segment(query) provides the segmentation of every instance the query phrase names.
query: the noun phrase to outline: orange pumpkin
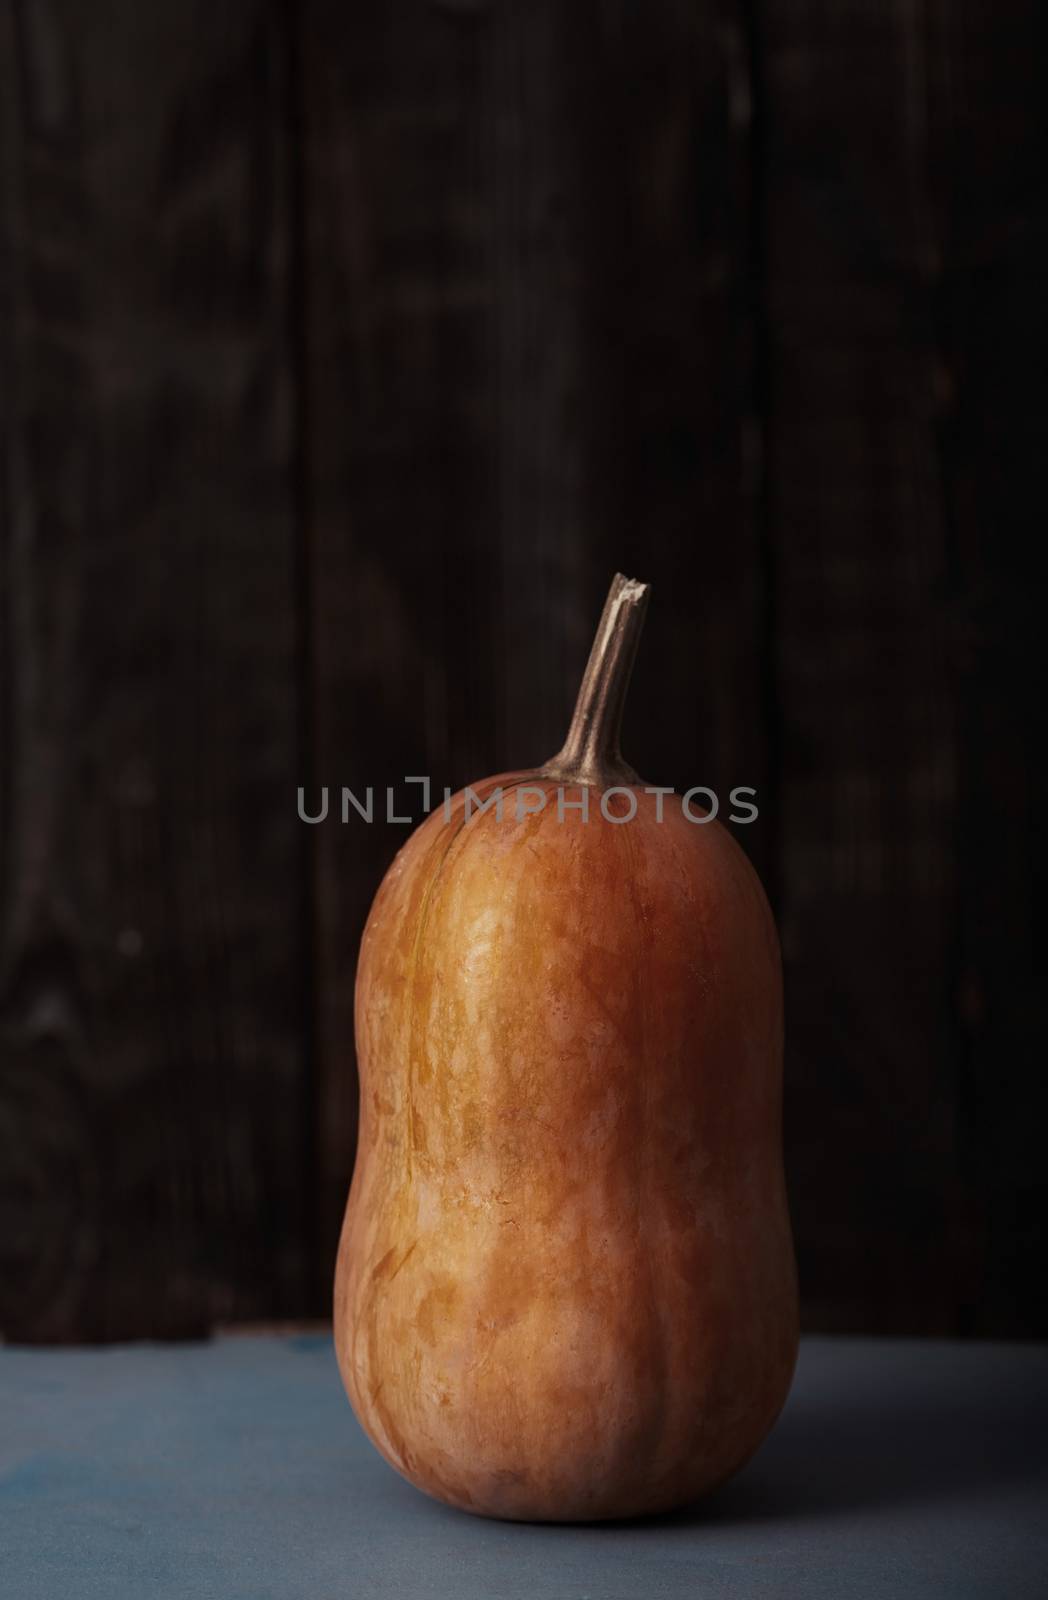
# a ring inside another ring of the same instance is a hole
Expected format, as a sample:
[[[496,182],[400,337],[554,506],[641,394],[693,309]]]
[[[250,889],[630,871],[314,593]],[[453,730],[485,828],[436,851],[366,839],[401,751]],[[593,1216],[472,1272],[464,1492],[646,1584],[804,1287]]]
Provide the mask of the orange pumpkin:
[[[781,1158],[781,983],[777,933],[759,882],[742,851],[717,821],[690,822],[674,799],[650,794],[618,753],[618,724],[647,596],[646,586],[615,578],[564,751],[539,772],[508,774],[474,786],[482,812],[463,794],[431,815],[402,848],[379,889],[363,936],[355,998],[361,1105],[359,1148],[335,1274],[335,1339],[343,1379],[360,1422],[388,1462],[424,1491],[472,1512],[513,1518],[568,1520],[619,1517],[674,1508],[718,1484],[745,1462],[771,1427],[789,1388],[797,1347],[796,1280]]]

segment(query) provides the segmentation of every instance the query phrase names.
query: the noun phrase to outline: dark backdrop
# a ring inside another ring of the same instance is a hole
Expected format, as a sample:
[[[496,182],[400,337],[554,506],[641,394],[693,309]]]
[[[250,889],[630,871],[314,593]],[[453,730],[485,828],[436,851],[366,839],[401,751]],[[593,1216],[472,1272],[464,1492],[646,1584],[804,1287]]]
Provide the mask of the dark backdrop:
[[[627,726],[628,755],[652,781],[759,789],[760,822],[737,830],[775,901],[787,964],[787,1162],[809,1328],[1046,1334],[1044,1275],[1043,749],[1040,696],[1048,349],[1048,10],[1040,0],[286,0],[0,0],[0,526],[2,898],[0,992],[0,1327],[15,1340],[194,1334],[228,1321],[322,1315],[353,1152],[352,977],[362,917],[403,828],[298,821],[297,786],[385,784],[419,772],[454,785],[546,756],[559,744],[605,586],[616,567],[655,585]]]

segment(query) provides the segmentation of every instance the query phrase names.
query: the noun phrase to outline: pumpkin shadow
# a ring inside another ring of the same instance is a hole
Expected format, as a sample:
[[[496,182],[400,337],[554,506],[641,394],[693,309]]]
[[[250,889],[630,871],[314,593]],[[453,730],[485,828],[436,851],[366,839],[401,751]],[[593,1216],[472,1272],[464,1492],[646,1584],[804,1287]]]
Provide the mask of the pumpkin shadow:
[[[738,1477],[695,1504],[662,1516],[637,1520],[632,1526],[693,1527],[832,1516],[866,1508],[916,1506],[966,1500],[1017,1483],[1048,1483],[1048,1351],[990,1346],[922,1347],[911,1342],[880,1345],[875,1386],[856,1361],[839,1359],[853,1350],[827,1342],[824,1348],[810,1353],[798,1375],[789,1403],[768,1441]]]

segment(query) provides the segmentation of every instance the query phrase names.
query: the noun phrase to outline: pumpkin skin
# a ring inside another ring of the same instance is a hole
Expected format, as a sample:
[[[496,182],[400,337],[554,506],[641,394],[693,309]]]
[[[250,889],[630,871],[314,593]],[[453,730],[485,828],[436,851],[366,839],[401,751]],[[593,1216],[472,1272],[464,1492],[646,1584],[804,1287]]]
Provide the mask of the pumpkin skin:
[[[355,995],[361,1106],[358,1155],[337,1261],[334,1335],[342,1377],[359,1421],[388,1462],[423,1491],[464,1510],[513,1519],[590,1520],[668,1511],[714,1487],[745,1463],[772,1426],[789,1390],[798,1341],[796,1278],[782,1167],[781,1122],[782,1002],[778,938],[760,883],[739,846],[716,821],[690,822],[670,794],[661,803],[636,784],[636,816],[609,823],[591,786],[588,821],[566,806],[559,821],[555,780],[519,772],[472,786],[482,798],[501,784],[506,805],[464,818],[463,796],[432,814],[404,845],[380,887],[363,936]],[[545,791],[545,810],[516,819],[514,784]],[[561,785],[566,802],[581,800],[582,786]],[[621,814],[628,804],[622,793],[607,802]]]

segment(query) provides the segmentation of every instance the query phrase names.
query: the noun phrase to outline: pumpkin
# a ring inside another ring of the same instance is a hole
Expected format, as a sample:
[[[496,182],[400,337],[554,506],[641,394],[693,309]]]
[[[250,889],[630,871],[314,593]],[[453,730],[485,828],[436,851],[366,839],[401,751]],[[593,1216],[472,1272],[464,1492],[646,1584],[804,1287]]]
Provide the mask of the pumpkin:
[[[668,791],[651,793],[619,754],[619,721],[647,597],[647,586],[615,577],[563,751],[542,769],[491,777],[433,812],[404,845],[380,886],[364,932],[355,989],[360,1089],[359,1148],[337,1260],[334,1325],[340,1371],[359,1421],[387,1461],[423,1491],[471,1512],[516,1519],[591,1520],[663,1511],[690,1501],[740,1468],[770,1429],[789,1388],[797,1347],[797,1291],[781,1153],[782,996],[777,935],[761,886],[743,851],[716,820],[691,821]]]

